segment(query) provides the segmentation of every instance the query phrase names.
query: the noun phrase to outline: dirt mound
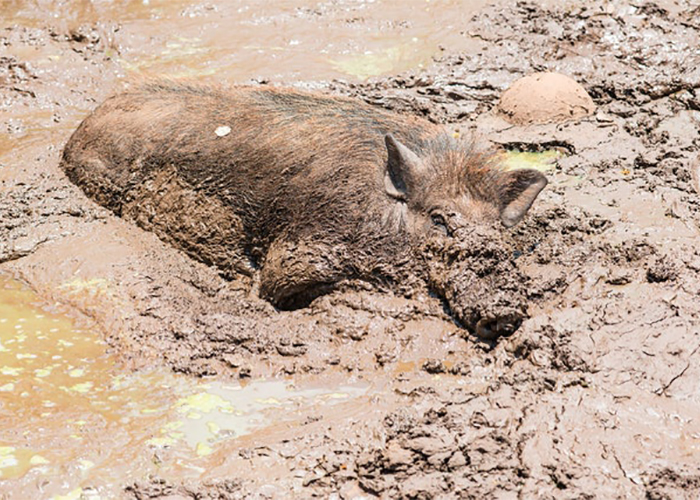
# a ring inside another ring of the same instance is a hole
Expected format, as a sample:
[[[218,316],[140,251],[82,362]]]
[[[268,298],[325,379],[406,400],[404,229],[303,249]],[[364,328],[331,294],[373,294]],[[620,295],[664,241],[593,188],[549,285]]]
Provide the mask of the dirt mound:
[[[595,104],[584,88],[572,79],[562,74],[547,72],[526,76],[514,82],[503,94],[498,105],[498,110],[511,122],[517,124],[560,122],[577,119],[591,115],[595,109]]]

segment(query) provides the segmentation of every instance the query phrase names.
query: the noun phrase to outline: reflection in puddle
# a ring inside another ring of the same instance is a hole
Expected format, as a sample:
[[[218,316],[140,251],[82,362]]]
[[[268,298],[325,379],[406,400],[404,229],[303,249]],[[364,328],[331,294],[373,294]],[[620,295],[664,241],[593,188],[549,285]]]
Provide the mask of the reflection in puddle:
[[[124,484],[152,473],[182,475],[183,471],[202,472],[197,460],[214,452],[219,443],[260,430],[266,426],[293,419],[301,410],[364,395],[367,387],[349,386],[326,388],[298,389],[281,380],[251,382],[245,386],[217,381],[197,381],[165,371],[122,373],[106,346],[91,330],[78,327],[69,319],[51,308],[42,308],[37,296],[23,285],[0,275],[0,477],[3,494],[23,493],[23,498],[111,498]]]
[[[567,155],[562,150],[554,148],[536,152],[522,151],[506,151],[504,165],[507,170],[526,168],[535,169],[547,174],[550,182],[554,185],[559,186],[574,186],[580,184],[584,177],[580,175],[568,175],[554,172],[558,161]]]
[[[545,172],[555,169],[557,160],[558,160],[566,155],[561,151],[556,149],[550,149],[539,152],[509,151],[505,153],[506,158],[504,164],[507,169],[530,168]]]

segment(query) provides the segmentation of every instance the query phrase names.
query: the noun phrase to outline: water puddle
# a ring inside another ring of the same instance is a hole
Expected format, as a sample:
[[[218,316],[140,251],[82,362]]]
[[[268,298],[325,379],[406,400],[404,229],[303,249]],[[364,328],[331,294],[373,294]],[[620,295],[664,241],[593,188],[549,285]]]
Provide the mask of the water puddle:
[[[167,477],[196,476],[205,470],[202,461],[223,443],[299,417],[305,410],[322,408],[366,395],[367,385],[300,388],[285,380],[254,381],[244,386],[234,382],[194,380],[165,371],[123,372],[96,332],[62,314],[60,307],[45,304],[27,287],[0,274],[0,496],[5,494],[12,498],[113,498],[125,484],[154,473]]]
[[[94,25],[106,50],[106,55],[115,58],[128,74],[165,75],[173,77],[195,77],[216,74],[216,80],[246,81],[252,78],[319,80],[343,77],[362,79],[424,66],[443,48],[455,51],[478,43],[461,32],[460,28],[470,16],[485,4],[485,0],[444,0],[440,2],[425,0],[407,0],[401,3],[376,0],[341,0],[331,3],[308,0],[269,2],[261,0],[214,2],[147,0],[64,2],[52,0],[18,0],[2,3],[0,19],[37,28],[45,25],[47,17],[67,31]],[[117,35],[110,34],[112,25],[120,26]]]
[[[386,74],[400,72],[415,68],[423,68],[436,51],[436,47],[425,45],[418,37],[413,37],[410,41],[378,50],[368,50],[361,54],[330,58],[328,61],[332,67],[341,73],[360,79],[365,79]]]
[[[505,152],[506,157],[504,163],[506,169],[510,170],[514,169],[527,168],[535,169],[544,172],[552,171],[556,166],[556,161],[565,156],[562,151],[555,149],[550,149],[538,152],[520,151],[514,150]]]
[[[548,175],[550,182],[554,185],[565,187],[577,185],[581,183],[584,177],[581,175],[568,175],[560,172],[556,172],[557,162],[562,158],[566,157],[566,153],[560,149],[553,148],[539,151],[529,151],[509,150],[505,152],[505,156],[504,165],[507,170],[526,168],[538,170]]]

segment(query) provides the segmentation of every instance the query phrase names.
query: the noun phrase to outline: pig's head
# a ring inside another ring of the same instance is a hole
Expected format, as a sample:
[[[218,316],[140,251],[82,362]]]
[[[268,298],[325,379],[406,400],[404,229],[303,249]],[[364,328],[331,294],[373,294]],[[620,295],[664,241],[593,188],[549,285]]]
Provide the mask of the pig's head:
[[[410,235],[425,264],[430,287],[445,299],[456,318],[469,329],[482,338],[493,338],[511,333],[517,329],[526,313],[525,288],[526,279],[518,270],[512,258],[512,251],[503,243],[502,230],[513,226],[522,219],[548,180],[539,171],[528,169],[507,171],[498,165],[498,157],[492,154],[475,152],[472,147],[446,137],[419,152],[415,152],[388,134],[386,140],[388,159],[384,182],[387,195],[394,199],[401,224]]]

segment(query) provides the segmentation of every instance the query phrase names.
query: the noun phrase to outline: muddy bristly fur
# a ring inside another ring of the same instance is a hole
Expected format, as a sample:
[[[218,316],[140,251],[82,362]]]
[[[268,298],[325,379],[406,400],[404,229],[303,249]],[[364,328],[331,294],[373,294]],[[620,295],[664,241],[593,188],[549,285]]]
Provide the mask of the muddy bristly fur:
[[[206,263],[216,265],[225,275],[261,273],[261,295],[280,308],[301,307],[342,281],[359,279],[409,295],[418,289],[440,293],[459,320],[472,329],[488,315],[473,309],[475,299],[499,294],[490,272],[474,274],[474,260],[466,254],[508,263],[508,252],[485,255],[473,252],[472,227],[517,224],[546,182],[540,173],[528,170],[505,172],[498,165],[498,158],[446,134],[442,129],[419,118],[392,114],[349,99],[264,87],[237,87],[230,90],[160,81],[146,84],[108,100],[81,124],[63,151],[62,167],[70,178],[96,201]],[[516,324],[524,313],[524,305],[510,305],[491,318],[493,325]],[[488,237],[498,242],[498,230]]]

